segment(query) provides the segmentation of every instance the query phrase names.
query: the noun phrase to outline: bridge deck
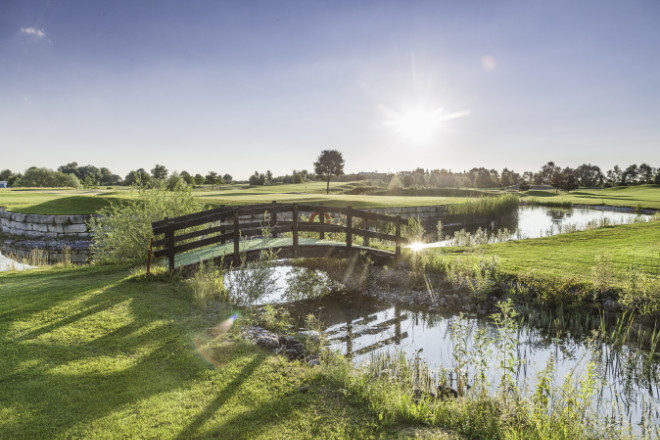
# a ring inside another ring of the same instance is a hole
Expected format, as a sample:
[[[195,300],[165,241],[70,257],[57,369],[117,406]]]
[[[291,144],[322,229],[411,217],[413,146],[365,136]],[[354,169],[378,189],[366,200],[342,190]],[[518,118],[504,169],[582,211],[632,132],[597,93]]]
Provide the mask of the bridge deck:
[[[198,249],[185,253],[175,255],[175,268],[179,268],[222,257],[233,255],[234,251],[234,247],[233,242]],[[258,238],[242,241],[240,247],[241,252],[253,252],[261,250],[273,249],[274,251],[285,248],[291,248],[293,245],[293,238]],[[346,243],[310,238],[299,238],[299,248],[303,251],[305,247],[314,246],[322,246],[330,248],[346,248]],[[363,246],[353,244],[353,248],[358,251],[366,251],[371,254],[388,255],[394,256],[394,253]]]

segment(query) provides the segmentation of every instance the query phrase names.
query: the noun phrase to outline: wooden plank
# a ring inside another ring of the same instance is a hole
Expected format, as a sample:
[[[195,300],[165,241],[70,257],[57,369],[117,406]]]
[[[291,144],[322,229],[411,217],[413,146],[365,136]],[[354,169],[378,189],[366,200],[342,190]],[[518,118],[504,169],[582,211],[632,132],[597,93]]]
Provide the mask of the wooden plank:
[[[225,226],[216,226],[209,228],[205,229],[191,232],[174,236],[174,241],[177,242],[205,235],[208,235],[223,231],[225,228]],[[164,238],[163,239],[155,240],[152,244],[157,247],[165,245],[168,239]]]
[[[202,225],[208,223],[213,223],[221,221],[224,219],[229,218],[224,214],[216,214],[208,216],[198,216],[198,217],[175,222],[175,230],[185,229],[191,227]],[[161,226],[152,228],[154,235],[158,235],[164,233],[166,229]]]
[[[407,239],[403,237],[396,237],[396,235],[392,235],[378,232],[374,231],[370,231],[361,229],[353,229],[353,235],[356,235],[376,239],[387,241],[397,242],[405,244],[409,243]],[[368,247],[367,243],[364,246]]]
[[[216,214],[225,212],[230,213],[232,212],[232,208],[222,205],[220,207],[195,213],[185,215],[153,222],[151,223],[152,229],[163,226],[167,226],[168,221],[173,221],[176,223],[187,220],[203,216],[218,215]]]

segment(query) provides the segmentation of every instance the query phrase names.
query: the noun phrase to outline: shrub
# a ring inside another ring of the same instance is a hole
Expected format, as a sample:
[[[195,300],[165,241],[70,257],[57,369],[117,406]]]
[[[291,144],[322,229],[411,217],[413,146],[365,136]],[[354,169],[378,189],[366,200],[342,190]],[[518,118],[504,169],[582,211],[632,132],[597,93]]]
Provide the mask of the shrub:
[[[153,188],[137,187],[133,198],[127,203],[114,203],[100,211],[101,217],[90,219],[88,225],[92,234],[92,243],[91,247],[92,261],[97,262],[103,262],[122,261],[136,263],[146,262],[149,239],[153,237],[151,223],[169,217],[174,217],[200,211],[201,205],[193,197],[190,188],[179,187],[172,191],[166,191],[164,187]]]

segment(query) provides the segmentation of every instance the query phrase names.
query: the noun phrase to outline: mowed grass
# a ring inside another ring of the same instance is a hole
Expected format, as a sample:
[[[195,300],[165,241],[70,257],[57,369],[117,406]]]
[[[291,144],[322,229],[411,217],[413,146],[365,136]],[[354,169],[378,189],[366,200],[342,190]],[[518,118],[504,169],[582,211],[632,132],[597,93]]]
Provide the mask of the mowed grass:
[[[325,182],[310,182],[297,185],[250,186],[246,185],[222,185],[214,187],[205,186],[194,190],[193,194],[205,207],[210,208],[222,205],[240,205],[277,202],[283,203],[320,204],[339,207],[351,205],[356,208],[368,208],[441,205],[458,203],[466,199],[462,197],[424,197],[353,195],[341,193],[354,187],[355,183],[336,182],[331,184],[331,194],[325,195]],[[134,193],[131,188],[117,187],[109,190],[37,189],[0,189],[0,207],[6,207],[9,211],[33,214],[87,214],[96,213],[113,202],[118,203],[130,200]]]
[[[113,202],[119,202],[131,198],[131,193],[128,189],[108,190],[85,190],[63,189],[0,189],[0,207],[4,207],[10,211],[31,214],[48,214],[57,215],[88,214],[95,213],[108,206]]]
[[[326,389],[314,382],[319,370],[269,355],[252,345],[227,339],[211,340],[206,330],[227,316],[203,312],[191,306],[186,286],[181,282],[136,282],[125,267],[100,267],[58,268],[0,274],[0,438],[15,439],[57,438],[229,438],[234,439],[273,438],[371,438],[380,435],[371,415],[360,407],[350,404],[341,392]],[[308,393],[299,393],[299,387],[312,384]]]
[[[639,207],[643,208],[660,209],[660,185],[647,185],[620,187],[597,189],[580,189],[566,193],[557,193],[554,191],[528,191],[524,200],[532,199],[542,203],[553,203],[570,202],[574,204],[588,204],[618,206],[625,206],[635,208]]]
[[[660,220],[655,222],[621,225],[587,231],[577,232],[541,238],[506,242],[482,246],[479,250],[487,257],[496,257],[500,268],[506,273],[517,275],[527,273],[543,276],[560,277],[575,277],[587,281],[593,279],[594,269],[602,258],[607,258],[611,263],[615,278],[622,280],[633,271],[639,271],[655,277],[660,276]],[[466,253],[465,249],[447,248],[443,250],[434,249],[433,252],[442,252],[450,256],[463,258]]]

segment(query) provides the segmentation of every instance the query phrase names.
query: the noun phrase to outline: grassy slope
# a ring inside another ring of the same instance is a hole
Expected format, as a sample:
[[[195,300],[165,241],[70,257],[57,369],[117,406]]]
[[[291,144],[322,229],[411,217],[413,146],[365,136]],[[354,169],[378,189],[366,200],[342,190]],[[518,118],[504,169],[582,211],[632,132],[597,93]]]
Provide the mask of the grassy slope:
[[[641,186],[617,187],[602,189],[581,189],[573,191],[569,193],[561,193],[557,194],[553,191],[527,191],[527,197],[535,199],[542,203],[545,202],[558,202],[567,201],[576,204],[602,204],[614,206],[626,206],[635,208],[639,206],[645,208],[660,209],[660,185],[639,185]]]
[[[617,275],[621,277],[630,271],[631,267],[654,276],[660,276],[660,220],[656,222],[614,226],[595,230],[571,233],[549,237],[493,244],[481,247],[486,256],[496,256],[503,270],[510,273],[518,273],[533,272],[540,275],[559,276],[574,276],[587,280],[591,277],[594,267],[601,256],[608,256]],[[434,252],[444,252],[456,256],[463,255],[464,251],[454,248],[444,250],[434,250]]]
[[[193,341],[221,319],[193,309],[185,298],[186,290],[181,283],[139,282],[131,280],[126,269],[115,267],[53,269],[0,274],[0,404],[0,438],[24,439],[43,438],[258,438],[373,437],[375,428],[368,413],[349,404],[341,393],[327,392],[313,385],[309,393],[297,393],[298,388],[317,371],[270,356],[248,344],[221,344],[213,350],[214,366],[201,356]]]
[[[344,206],[351,205],[356,208],[404,206],[423,206],[456,203],[465,199],[458,197],[420,197],[355,195],[341,194],[345,190],[349,190],[355,185],[351,183],[335,183],[331,185],[331,194],[325,195],[325,184],[318,182],[296,185],[281,185],[257,187],[242,185],[226,185],[213,188],[205,187],[195,190],[194,194],[201,202],[210,207],[222,205],[234,205],[277,202],[288,203],[304,203],[325,204],[333,206]],[[10,211],[34,214],[84,214],[97,212],[112,201],[128,200],[131,196],[131,189],[118,187],[112,190],[25,189],[0,189],[0,206],[6,206]]]

